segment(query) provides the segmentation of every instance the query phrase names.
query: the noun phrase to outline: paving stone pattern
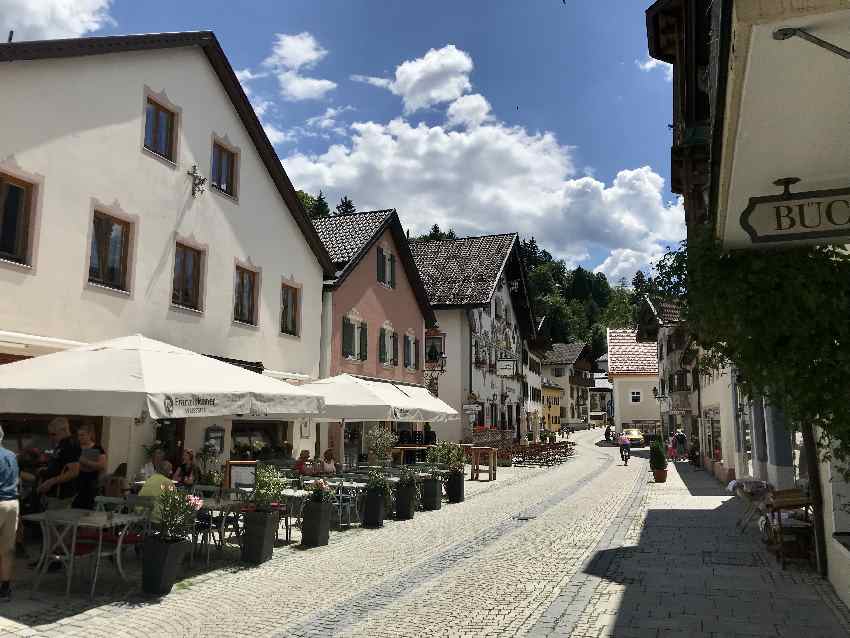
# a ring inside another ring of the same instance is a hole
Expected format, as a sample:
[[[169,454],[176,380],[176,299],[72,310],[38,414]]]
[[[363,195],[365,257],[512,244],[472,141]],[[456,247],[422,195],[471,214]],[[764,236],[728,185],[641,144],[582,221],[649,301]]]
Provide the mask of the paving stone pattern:
[[[332,533],[330,546],[305,550],[294,547],[276,549],[274,558],[260,567],[244,568],[235,564],[186,579],[162,600],[145,599],[138,592],[106,591],[93,601],[74,595],[67,599],[52,593],[27,601],[22,591],[10,606],[0,607],[0,635],[33,636],[312,636],[501,636],[529,635],[622,636],[710,635],[847,636],[832,608],[845,613],[827,586],[802,570],[779,571],[751,535],[735,536],[733,522],[739,511],[708,477],[684,467],[681,477],[673,468],[667,485],[652,485],[645,458],[636,457],[624,468],[614,448],[596,446],[600,430],[577,433],[578,455],[555,468],[500,468],[498,482],[467,482],[467,501],[435,512],[418,513],[412,521],[388,522],[383,529]],[[57,592],[62,579],[58,576],[46,592]]]

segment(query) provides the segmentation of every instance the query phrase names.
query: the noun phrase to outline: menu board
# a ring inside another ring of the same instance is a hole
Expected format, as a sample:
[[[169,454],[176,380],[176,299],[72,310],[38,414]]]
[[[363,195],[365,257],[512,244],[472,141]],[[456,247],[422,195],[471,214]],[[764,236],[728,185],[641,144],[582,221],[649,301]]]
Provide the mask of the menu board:
[[[228,461],[226,469],[227,474],[226,485],[228,488],[235,489],[237,485],[242,486],[248,485],[253,486],[255,482],[255,476],[256,460],[248,461]]]

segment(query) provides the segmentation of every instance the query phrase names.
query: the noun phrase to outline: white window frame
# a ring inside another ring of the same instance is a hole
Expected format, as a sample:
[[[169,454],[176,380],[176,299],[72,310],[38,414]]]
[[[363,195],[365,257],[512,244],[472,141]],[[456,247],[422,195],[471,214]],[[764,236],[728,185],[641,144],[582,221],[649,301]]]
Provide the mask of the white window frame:
[[[363,364],[364,362],[361,357],[361,341],[360,337],[361,333],[361,329],[365,321],[355,309],[346,314],[347,319],[354,326],[354,333],[353,337],[354,341],[353,348],[353,355],[344,356],[344,360],[350,363]]]
[[[391,368],[395,367],[394,365],[392,344],[393,342],[393,335],[397,333],[389,321],[385,321],[380,327],[378,334],[378,338],[380,339],[380,329],[384,329],[385,350],[388,360],[382,363],[379,360],[379,365],[381,365],[385,368]],[[401,345],[403,349],[403,341]]]

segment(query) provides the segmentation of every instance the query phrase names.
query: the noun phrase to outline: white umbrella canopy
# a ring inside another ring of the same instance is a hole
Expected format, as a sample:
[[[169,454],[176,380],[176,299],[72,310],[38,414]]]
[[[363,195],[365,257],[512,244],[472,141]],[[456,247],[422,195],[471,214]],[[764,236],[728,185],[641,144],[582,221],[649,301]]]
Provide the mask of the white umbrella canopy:
[[[321,395],[324,401],[324,410],[313,420],[328,421],[348,420],[353,421],[380,421],[443,422],[459,418],[458,413],[446,403],[430,394],[425,388],[405,385],[389,382],[368,380],[346,374],[342,374],[337,376],[320,380],[301,386],[301,389]]]
[[[287,414],[308,416],[318,413],[323,405],[320,397],[299,387],[187,350],[139,335],[134,335],[88,345],[0,366],[0,413],[66,414],[92,416],[139,417],[146,410],[153,419],[211,416]]]

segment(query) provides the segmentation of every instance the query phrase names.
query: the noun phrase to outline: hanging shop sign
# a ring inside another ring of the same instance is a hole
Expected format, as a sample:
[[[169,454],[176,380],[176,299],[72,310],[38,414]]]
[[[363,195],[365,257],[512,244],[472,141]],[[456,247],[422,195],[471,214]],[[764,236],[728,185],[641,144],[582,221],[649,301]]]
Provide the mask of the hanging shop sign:
[[[479,404],[464,404],[461,409],[465,412],[472,413],[474,414],[481,411],[483,408],[483,406]]]
[[[513,359],[499,359],[497,362],[497,366],[496,371],[498,376],[514,376],[516,373],[516,361]]]
[[[774,185],[785,187],[782,194],[750,198],[747,208],[740,215],[740,225],[748,234],[753,244],[763,247],[793,243],[823,244],[836,243],[844,244],[850,242],[850,188],[791,193],[790,187],[800,181],[797,177],[775,180]]]

